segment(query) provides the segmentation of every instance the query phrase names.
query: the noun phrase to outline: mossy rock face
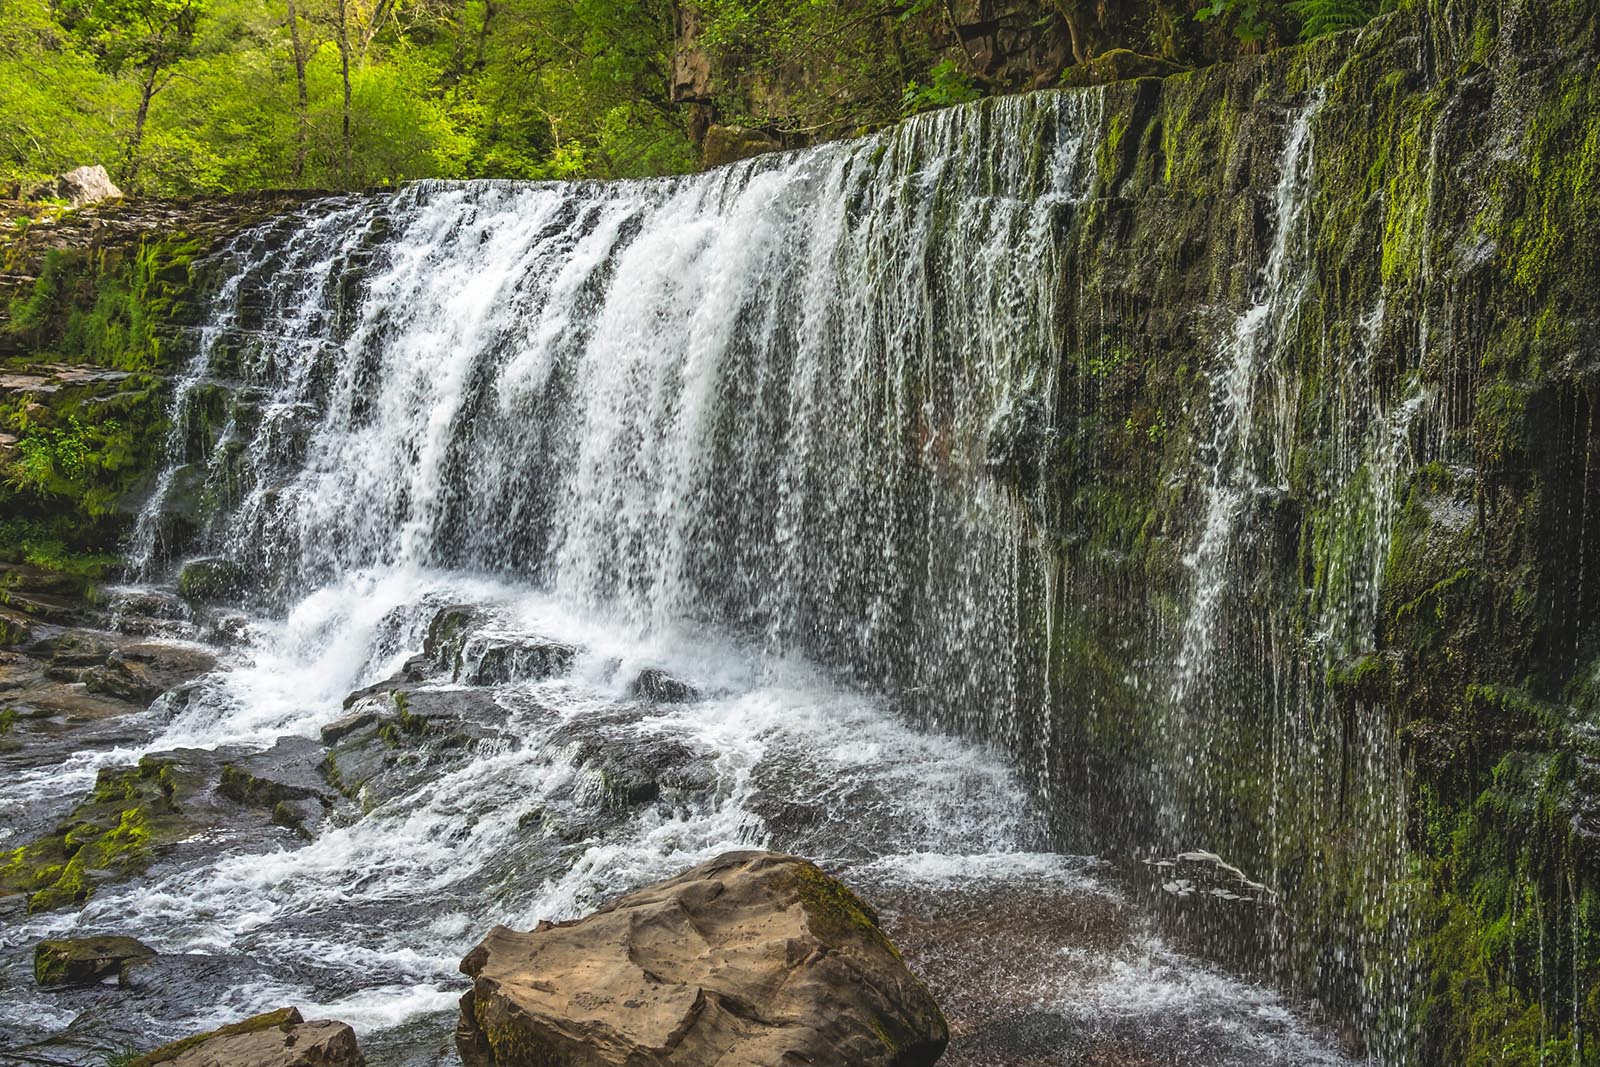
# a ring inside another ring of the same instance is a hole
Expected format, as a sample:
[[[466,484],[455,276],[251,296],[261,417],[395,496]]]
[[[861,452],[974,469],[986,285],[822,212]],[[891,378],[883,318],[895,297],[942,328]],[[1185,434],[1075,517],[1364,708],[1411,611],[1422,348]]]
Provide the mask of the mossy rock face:
[[[125,961],[156,956],[156,950],[129,936],[102,936],[96,937],[45,940],[36,946],[34,960],[34,977],[40,986],[91,985],[118,975]]]
[[[182,838],[190,826],[179,807],[180,779],[171,763],[147,757],[133,768],[100,770],[93,792],[53,832],[14,849],[0,859],[0,895],[26,893],[30,913],[83,904],[100,883],[144,871],[157,847]]]
[[[196,329],[215,279],[209,255],[223,239],[272,215],[304,203],[308,194],[279,193],[180,201],[121,201],[64,213],[51,224],[0,234],[0,434],[16,439],[14,447],[0,448],[0,515],[0,558],[100,575],[116,570],[121,542],[155,478],[168,438],[169,377],[189,360],[197,340]],[[181,532],[190,516],[167,517]]]

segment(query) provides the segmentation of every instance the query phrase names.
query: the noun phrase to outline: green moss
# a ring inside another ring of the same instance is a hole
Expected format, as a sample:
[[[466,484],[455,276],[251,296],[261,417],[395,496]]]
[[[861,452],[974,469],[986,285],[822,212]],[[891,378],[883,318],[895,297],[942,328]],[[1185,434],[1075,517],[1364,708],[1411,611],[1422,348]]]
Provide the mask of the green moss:
[[[392,717],[385,717],[378,729],[378,736],[391,747],[398,747],[410,739],[422,736],[428,729],[427,718],[409,712],[409,697],[405,691],[396,689],[391,693],[396,710]]]
[[[186,825],[175,802],[178,789],[170,764],[147,758],[134,768],[101,770],[93,790],[54,831],[11,851],[4,867],[0,867],[0,894],[27,893],[31,912],[84,903],[93,893],[96,881],[129,876],[146,868],[156,846],[182,836]]]
[[[827,875],[813,864],[805,863],[798,866],[795,872],[799,897],[806,910],[812,931],[825,943],[836,945],[853,941],[862,941],[883,947],[899,959],[899,952],[878,926],[876,914],[840,881]]]

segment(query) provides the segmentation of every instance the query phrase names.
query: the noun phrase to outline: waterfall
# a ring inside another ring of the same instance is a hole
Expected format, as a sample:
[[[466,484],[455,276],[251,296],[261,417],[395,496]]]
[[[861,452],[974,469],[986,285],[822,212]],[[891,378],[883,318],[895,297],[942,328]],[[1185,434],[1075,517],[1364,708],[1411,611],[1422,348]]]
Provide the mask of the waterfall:
[[[1205,470],[1205,511],[1198,543],[1185,561],[1196,576],[1172,685],[1172,699],[1181,702],[1199,675],[1208,668],[1220,596],[1230,575],[1229,550],[1243,506],[1255,493],[1284,483],[1288,465],[1286,435],[1274,434],[1270,470],[1263,471],[1256,454],[1255,415],[1261,380],[1272,373],[1272,361],[1305,292],[1304,265],[1294,260],[1304,239],[1304,217],[1314,159],[1313,122],[1322,101],[1320,96],[1294,115],[1278,164],[1278,177],[1271,201],[1272,235],[1268,257],[1252,290],[1250,305],[1239,314],[1220,352],[1212,393],[1211,431],[1200,459]],[[1281,404],[1271,409],[1282,418]]]
[[[997,734],[1014,722],[1027,685],[1018,642],[1018,591],[1036,566],[1015,496],[985,470],[997,426],[1048,419],[1031,398],[1050,395],[1059,338],[1049,309],[1060,281],[1062,223],[1092,187],[1098,96],[1064,94],[922,117],[886,135],[679,180],[538,185],[425,183],[326,214],[284,240],[258,233],[240,243],[195,367],[179,387],[171,463],[134,539],[142,568],[158,565],[157,532],[181,463],[192,462],[214,507],[198,550],[220,553],[260,574],[267,599],[280,605],[353,569],[447,566],[521,575],[646,633],[690,619],[756,636],[777,655],[793,648],[845,666],[945,727]],[[249,399],[209,456],[189,454],[193,410],[208,381],[227,381]]]
[[[715,633],[771,664],[820,663],[832,683],[871,693],[916,727],[1005,753],[1060,849],[1215,849],[1275,886],[1331,875],[1332,889],[1287,900],[1294,924],[1272,963],[1357,1017],[1381,1055],[1402,1063],[1405,1006],[1384,983],[1409,930],[1400,904],[1379,933],[1317,910],[1343,893],[1387,893],[1404,880],[1403,769],[1386,708],[1341,705],[1329,691],[1329,671],[1372,651],[1377,593],[1414,432],[1433,398],[1409,369],[1399,387],[1374,361],[1386,314],[1381,296],[1355,334],[1317,341],[1343,415],[1326,470],[1291,484],[1308,344],[1299,319],[1311,286],[1320,90],[1269,122],[1275,148],[1232,195],[1264,235],[1210,293],[1216,325],[1196,340],[1200,404],[1147,411],[1122,396],[1140,369],[1115,301],[1092,307],[1089,283],[1147,205],[1119,199],[1130,97],[1089,90],[1039,93],[935,112],[864,139],[750,161],[692,177],[609,183],[422,182],[391,193],[333,199],[242,233],[213,259],[219,282],[194,358],[176,388],[167,465],[132,539],[137,569],[152,578],[192,555],[221,556],[250,576],[249,607],[276,620],[226,695],[178,718],[173,744],[253,743],[326,725],[346,691],[380,679],[420,645],[432,612],[456,599],[494,604],[492,639],[583,624],[606,629],[614,661]],[[1131,504],[1100,493],[1113,447],[1160,452],[1153,559],[1130,568],[1126,546],[1078,529],[1083,513]],[[661,853],[677,858],[750,831],[750,766],[737,762],[727,808]],[[628,880],[610,844],[558,882],[565,912]],[[1034,822],[962,814],[1000,852],[1034,846]],[[419,824],[442,836],[459,796],[423,798]],[[1328,519],[1301,539],[1298,508],[1314,502]],[[506,607],[509,587],[538,590],[539,610]],[[1332,860],[1308,850],[1314,834],[1349,842]],[[772,723],[762,718],[739,743],[765,752]],[[424,883],[443,885],[450,856],[435,848]],[[498,848],[517,828],[503,817],[483,824]],[[1320,568],[1308,585],[1299,574],[1302,539]],[[383,835],[365,845],[399,863],[399,844]]]

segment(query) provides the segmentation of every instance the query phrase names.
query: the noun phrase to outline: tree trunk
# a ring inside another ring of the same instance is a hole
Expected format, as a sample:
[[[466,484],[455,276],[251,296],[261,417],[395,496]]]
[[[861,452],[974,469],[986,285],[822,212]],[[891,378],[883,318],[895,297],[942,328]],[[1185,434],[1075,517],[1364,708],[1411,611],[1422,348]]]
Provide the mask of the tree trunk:
[[[305,54],[298,27],[299,20],[295,0],[287,0],[288,18],[297,85],[297,108],[296,151],[292,167],[292,180],[297,185],[302,183],[307,153],[307,141],[309,117],[309,104]]]
[[[353,168],[353,148],[351,115],[352,107],[352,93],[350,75],[350,46],[348,33],[347,0],[338,0],[338,45],[340,53],[343,88],[342,137],[343,147],[343,182],[348,186]]]
[[[139,153],[148,117],[151,101],[156,91],[156,82],[158,68],[153,62],[147,69],[141,89],[140,102],[136,112],[134,127],[126,151],[124,172],[126,184],[131,192],[137,190],[137,179],[140,162]]]

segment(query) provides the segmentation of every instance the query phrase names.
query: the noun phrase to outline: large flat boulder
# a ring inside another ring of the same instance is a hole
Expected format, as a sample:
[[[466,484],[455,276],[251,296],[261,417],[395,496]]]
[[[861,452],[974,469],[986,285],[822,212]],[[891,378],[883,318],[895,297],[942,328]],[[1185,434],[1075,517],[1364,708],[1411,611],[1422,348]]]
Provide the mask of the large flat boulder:
[[[363,1061],[353,1030],[346,1024],[334,1021],[304,1021],[298,1009],[285,1008],[179,1041],[133,1059],[130,1067],[316,1067],[362,1067]]]
[[[527,934],[497,926],[461,963],[475,985],[464,997],[456,1044],[467,1067],[703,1067],[784,1067],[800,1063],[857,1067],[921,1067],[935,1063],[948,1044],[947,1024],[931,996],[881,931],[872,910],[842,884],[803,859],[774,852],[731,852],[665,882],[625,895],[583,920],[541,925]]]

